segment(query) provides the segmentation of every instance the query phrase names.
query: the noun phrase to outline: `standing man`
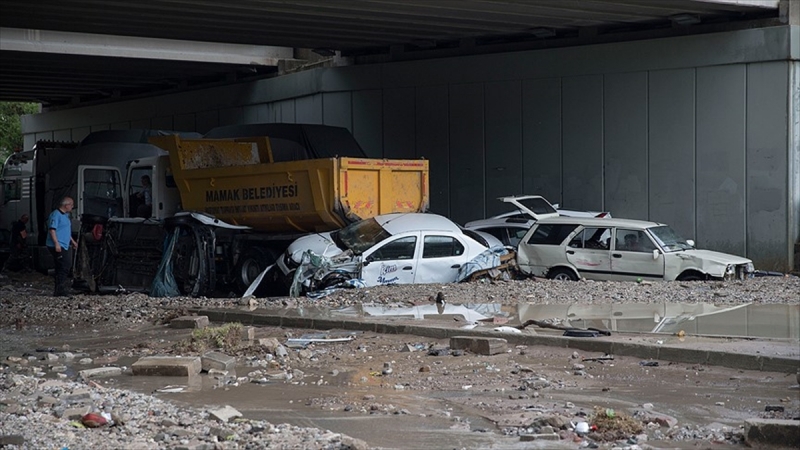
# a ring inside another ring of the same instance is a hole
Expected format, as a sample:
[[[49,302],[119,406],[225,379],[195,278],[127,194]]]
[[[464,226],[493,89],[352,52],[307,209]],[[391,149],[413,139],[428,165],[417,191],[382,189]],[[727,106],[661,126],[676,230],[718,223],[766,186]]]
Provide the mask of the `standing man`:
[[[51,213],[48,219],[48,233],[46,241],[46,245],[54,258],[55,272],[55,281],[54,296],[69,296],[66,285],[67,276],[72,262],[72,248],[77,248],[77,242],[72,238],[71,231],[71,223],[69,215],[74,206],[74,200],[70,197],[64,197],[61,201],[59,207]]]
[[[11,233],[11,242],[10,240],[11,251],[10,255],[5,265],[4,269],[14,271],[26,269],[26,265],[27,229],[27,224],[29,220],[28,214],[23,214],[20,219],[12,224]]]

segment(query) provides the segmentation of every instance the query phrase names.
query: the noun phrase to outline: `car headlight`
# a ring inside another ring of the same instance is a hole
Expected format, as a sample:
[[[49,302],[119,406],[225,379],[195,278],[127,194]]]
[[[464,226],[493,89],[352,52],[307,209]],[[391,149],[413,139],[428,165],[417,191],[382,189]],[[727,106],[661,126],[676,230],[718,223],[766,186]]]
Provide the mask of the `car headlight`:
[[[745,272],[747,273],[751,273],[755,272],[754,264],[752,262],[745,264]]]
[[[292,258],[292,254],[287,251],[284,256],[284,260],[283,261],[286,268],[290,270],[290,271],[295,269],[300,265]]]

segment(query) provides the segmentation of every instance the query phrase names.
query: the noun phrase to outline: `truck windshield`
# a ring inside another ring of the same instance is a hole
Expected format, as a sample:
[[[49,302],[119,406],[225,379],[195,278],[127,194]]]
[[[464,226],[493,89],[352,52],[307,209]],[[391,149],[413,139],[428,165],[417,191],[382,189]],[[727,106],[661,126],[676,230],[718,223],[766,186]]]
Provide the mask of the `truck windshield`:
[[[662,247],[666,251],[670,252],[675,251],[680,251],[693,248],[688,244],[684,238],[683,238],[675,231],[668,226],[662,226],[647,228],[650,233]]]
[[[356,255],[360,254],[372,247],[383,240],[391,236],[378,222],[371,218],[353,223],[335,233],[333,237],[335,241],[339,241]]]

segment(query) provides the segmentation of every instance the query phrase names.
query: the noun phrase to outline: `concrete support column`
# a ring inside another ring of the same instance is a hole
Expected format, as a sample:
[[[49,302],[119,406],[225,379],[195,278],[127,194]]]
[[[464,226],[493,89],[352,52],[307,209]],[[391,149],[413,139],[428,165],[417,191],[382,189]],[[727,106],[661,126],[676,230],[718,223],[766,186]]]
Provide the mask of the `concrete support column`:
[[[789,65],[789,80],[788,113],[789,129],[787,146],[788,150],[788,158],[787,162],[788,172],[788,200],[787,211],[789,211],[788,223],[789,239],[789,261],[792,269],[796,271],[800,270],[800,62],[795,55]],[[793,26],[792,33],[800,33],[800,27]]]
[[[800,25],[800,3],[795,0],[781,0],[781,2],[779,5],[779,11],[781,20],[786,23],[790,25]]]

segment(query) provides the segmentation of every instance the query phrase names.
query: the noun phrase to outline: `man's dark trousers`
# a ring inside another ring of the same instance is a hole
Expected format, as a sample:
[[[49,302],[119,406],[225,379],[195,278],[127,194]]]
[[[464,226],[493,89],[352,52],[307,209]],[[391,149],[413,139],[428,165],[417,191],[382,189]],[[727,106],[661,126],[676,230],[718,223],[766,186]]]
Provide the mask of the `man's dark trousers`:
[[[53,257],[55,270],[54,276],[55,280],[54,296],[68,296],[67,283],[67,278],[72,262],[72,252],[70,247],[62,247],[61,252],[56,252],[54,247],[47,247]]]

